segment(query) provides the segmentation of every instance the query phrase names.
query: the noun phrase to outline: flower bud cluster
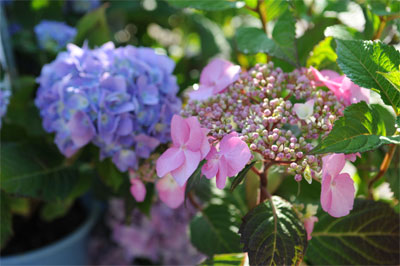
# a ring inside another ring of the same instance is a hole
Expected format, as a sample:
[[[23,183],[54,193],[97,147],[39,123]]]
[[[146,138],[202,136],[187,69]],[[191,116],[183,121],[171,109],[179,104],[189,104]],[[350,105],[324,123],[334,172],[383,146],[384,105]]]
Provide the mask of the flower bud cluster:
[[[273,62],[263,65],[257,65],[247,72],[241,73],[240,78],[228,87],[226,92],[215,95],[204,101],[191,101],[182,112],[182,116],[197,116],[202,125],[210,130],[210,135],[218,139],[233,131],[238,132],[241,139],[246,142],[252,151],[261,154],[265,160],[288,166],[288,172],[295,175],[295,180],[300,181],[303,177],[310,182],[321,169],[321,158],[317,155],[308,155],[315,145],[315,140],[324,136],[329,133],[337,117],[342,115],[345,107],[343,101],[339,99],[330,91],[325,91],[315,86],[314,78],[310,70],[305,68],[297,69],[290,73],[285,73],[279,68],[274,68]],[[312,113],[306,118],[300,118],[293,108],[295,104],[302,103],[310,100],[313,102]]]

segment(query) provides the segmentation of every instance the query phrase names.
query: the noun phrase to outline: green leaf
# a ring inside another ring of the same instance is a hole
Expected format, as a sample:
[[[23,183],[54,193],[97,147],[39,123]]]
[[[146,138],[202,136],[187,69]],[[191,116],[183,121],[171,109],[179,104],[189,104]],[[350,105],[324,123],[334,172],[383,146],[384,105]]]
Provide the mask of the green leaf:
[[[48,6],[49,4],[49,0],[32,0],[31,5],[32,9],[37,10],[41,9]]]
[[[337,67],[336,64],[337,56],[333,46],[334,45],[333,38],[331,37],[327,37],[315,46],[312,52],[310,57],[307,60],[307,67],[312,66],[316,68],[317,69],[331,69]]]
[[[127,174],[125,173],[120,172],[114,164],[110,159],[107,159],[99,163],[97,169],[102,181],[115,192],[117,192],[122,184],[123,184],[124,180],[128,178]]]
[[[211,259],[207,259],[199,265],[210,265],[219,266],[234,265],[238,266],[245,265],[245,261],[247,256],[245,253],[235,253],[231,254],[226,254],[214,255]]]
[[[400,149],[396,149],[394,156],[390,165],[386,173],[385,172],[385,177],[387,181],[388,182],[392,192],[393,192],[394,196],[397,200],[400,200],[400,153]]]
[[[382,202],[376,202],[368,200],[356,199],[352,210],[349,215],[339,218],[335,218],[326,213],[317,216],[319,220],[315,225],[306,255],[308,260],[315,265],[398,265],[400,255],[399,236],[399,218],[389,206]]]
[[[350,153],[363,152],[377,148],[383,144],[395,143],[400,144],[400,136],[387,136],[387,127],[385,124],[385,120],[380,115],[382,111],[380,108],[379,112],[377,105],[368,105],[363,101],[359,102],[359,103],[351,105],[345,109],[344,116],[335,121],[333,128],[329,135],[320,142],[311,152],[315,154],[332,152],[339,153]],[[388,111],[387,110],[387,115],[392,116]]]
[[[110,35],[110,31],[107,23],[105,11],[106,9],[106,5],[105,5],[88,13],[78,21],[77,26],[78,31],[74,42],[78,45],[82,45],[85,40],[88,40],[90,46],[94,46],[101,45],[111,40]]]
[[[175,7],[180,8],[192,8],[201,10],[212,11],[219,11],[229,9],[241,8],[245,5],[244,1],[238,1],[218,0],[214,0],[210,1],[204,0],[167,0],[168,3]]]
[[[394,88],[396,88],[400,93],[400,71],[394,71],[392,72],[385,73],[377,72],[380,74],[385,77],[386,80],[391,83]]]
[[[60,162],[60,156],[57,150],[48,147],[37,140],[35,143],[2,143],[1,152],[1,173],[0,188],[9,193],[18,195],[44,199],[44,200],[65,199],[73,190],[79,178],[78,172],[76,168],[64,164]]]
[[[287,9],[288,7],[288,2],[286,1],[266,0],[265,0],[266,20],[269,21],[276,19],[276,18],[281,16]]]
[[[237,234],[238,228],[237,220],[239,220],[237,209],[230,205],[210,205],[201,212],[197,214],[192,220],[190,224],[191,243],[201,252],[209,256],[216,254],[233,253],[241,252],[239,239],[239,235]]]
[[[1,201],[0,202],[1,219],[0,228],[1,226],[0,233],[0,248],[3,248],[6,243],[6,241],[10,238],[13,233],[12,226],[12,215],[9,204],[7,195],[6,195],[4,191],[0,191],[0,197]]]
[[[202,176],[201,170],[202,166],[206,163],[206,160],[202,160],[194,172],[189,178],[185,189],[185,201],[190,191],[196,187],[200,182],[202,178],[203,174]]]
[[[302,223],[293,209],[290,203],[277,196],[274,196],[267,201],[260,204],[252,210],[243,218],[243,222],[240,227],[241,241],[244,245],[244,251],[248,253],[250,265],[297,265],[302,261],[307,245],[307,239],[306,232]]]
[[[385,103],[393,107],[397,114],[400,112],[400,91],[397,89],[381,75],[377,72],[388,72],[397,71],[400,64],[400,53],[395,50],[393,46],[389,46],[378,41],[373,42],[369,41],[343,40],[337,40],[337,47],[338,63],[342,71],[355,83],[362,87],[366,88],[373,89],[379,93]]]
[[[246,176],[249,170],[253,167],[256,162],[257,161],[254,161],[244,167],[236,176],[232,182],[231,185],[230,190],[233,191],[243,180]]]
[[[295,21],[291,13],[287,10],[276,22],[272,35],[273,39],[268,38],[266,34],[261,29],[249,27],[245,27],[237,29],[236,38],[237,44],[240,51],[246,54],[263,53],[267,53],[272,56],[282,59],[296,66],[297,59],[296,55],[295,34]]]
[[[48,202],[44,205],[40,212],[40,217],[45,221],[49,222],[57,218],[64,216],[68,211],[72,205],[73,201],[74,200],[68,199],[66,200],[59,200]]]

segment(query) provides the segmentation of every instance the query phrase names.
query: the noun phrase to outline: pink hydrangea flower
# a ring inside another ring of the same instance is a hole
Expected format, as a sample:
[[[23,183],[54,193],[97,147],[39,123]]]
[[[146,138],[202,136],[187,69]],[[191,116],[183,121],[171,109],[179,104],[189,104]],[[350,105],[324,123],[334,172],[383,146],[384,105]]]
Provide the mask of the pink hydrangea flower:
[[[177,208],[183,203],[184,199],[186,183],[182,188],[175,181],[171,174],[167,174],[166,176],[159,180],[156,184],[156,188],[158,192],[160,198],[168,207],[173,208]]]
[[[304,226],[306,230],[307,234],[307,240],[311,240],[312,236],[311,235],[313,231],[314,227],[314,223],[317,222],[318,222],[318,218],[316,216],[312,216],[307,218],[302,222],[304,222]]]
[[[329,70],[323,70],[320,72],[314,68],[310,67],[316,81],[316,86],[325,86],[329,88],[338,98],[343,99],[346,105],[348,105],[362,101],[369,103],[370,93],[369,89],[362,88],[355,84],[345,75],[340,76],[339,74],[333,71]]]
[[[300,119],[305,120],[312,116],[314,107],[314,100],[312,99],[310,100],[309,100],[303,104],[302,103],[298,103],[294,104],[293,109],[292,109]]]
[[[191,100],[197,100],[201,101],[206,99],[213,95],[223,92],[229,85],[238,80],[240,71],[241,71],[240,66],[232,64],[231,62],[218,58],[211,61],[203,70],[200,77],[200,82],[199,89],[194,91],[189,94]]]
[[[354,182],[348,173],[340,173],[344,167],[345,163],[345,154],[333,154],[331,155],[327,155],[322,158],[323,163],[322,170],[321,202],[321,205],[324,211],[328,212],[332,217],[341,217],[347,215],[353,207],[355,193]]]
[[[201,127],[196,117],[190,117],[185,119],[177,115],[174,115],[171,122],[171,128],[172,146],[161,155],[157,161],[156,166],[157,176],[162,177],[170,173],[179,185],[179,186],[183,186],[196,169],[201,160],[204,159],[210,150],[210,145],[207,138],[208,130]]]
[[[223,189],[226,183],[227,177],[232,177],[241,171],[250,159],[251,154],[250,150],[246,143],[239,138],[236,132],[233,132],[223,137],[223,138],[216,148],[213,146],[210,151],[206,158],[208,162],[202,166],[202,173],[209,179],[216,176],[216,184],[219,189]]]
[[[138,178],[131,178],[130,180],[131,184],[130,191],[132,195],[138,203],[139,202],[143,202],[145,198],[146,194],[146,188],[143,182]]]

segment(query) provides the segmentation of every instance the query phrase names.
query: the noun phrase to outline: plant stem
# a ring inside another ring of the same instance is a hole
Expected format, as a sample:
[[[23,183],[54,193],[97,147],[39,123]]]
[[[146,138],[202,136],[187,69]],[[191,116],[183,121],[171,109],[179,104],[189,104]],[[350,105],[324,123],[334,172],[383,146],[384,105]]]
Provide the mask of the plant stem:
[[[272,163],[266,163],[265,162],[263,171],[259,174],[260,182],[260,203],[261,203],[265,200],[271,198],[271,196],[268,191],[267,189],[268,185],[268,172],[269,168],[274,164]]]
[[[198,202],[197,203],[193,196],[192,192],[189,192],[188,197],[188,198],[190,202],[195,208],[201,212],[202,212],[202,208]]]
[[[386,25],[386,18],[385,16],[383,17],[378,17],[380,18],[380,22],[378,30],[373,38],[373,40],[377,40],[380,39],[382,33]]]
[[[265,1],[263,0],[258,0],[256,10],[258,14],[259,14],[263,29],[266,34],[268,34],[267,29],[267,17],[265,5]]]
[[[395,144],[391,144],[388,146],[390,146],[389,150],[386,154],[381,164],[380,169],[376,176],[371,180],[369,181],[368,186],[368,198],[371,199],[373,198],[372,191],[373,188],[373,184],[381,178],[385,174],[389,167],[391,161],[393,157],[397,146]]]

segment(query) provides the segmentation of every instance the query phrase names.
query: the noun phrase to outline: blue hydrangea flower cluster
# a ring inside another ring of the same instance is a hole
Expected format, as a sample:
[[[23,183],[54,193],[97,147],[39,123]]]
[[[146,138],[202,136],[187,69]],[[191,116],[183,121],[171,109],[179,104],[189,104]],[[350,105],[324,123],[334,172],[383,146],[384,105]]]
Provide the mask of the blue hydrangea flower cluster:
[[[7,107],[9,103],[9,99],[11,95],[11,91],[8,89],[6,89],[1,86],[0,87],[0,127],[1,129],[2,122],[2,118],[5,114],[7,110]]]
[[[39,24],[35,26],[34,31],[40,47],[42,49],[50,50],[56,52],[61,50],[66,47],[67,44],[73,41],[77,33],[76,29],[67,25],[67,24],[63,22],[43,20]]]
[[[37,80],[40,85],[35,102],[43,119],[43,126],[46,131],[56,133],[55,141],[60,150],[65,156],[70,157],[82,147],[91,142],[100,148],[100,159],[111,157],[116,166],[123,172],[131,168],[136,170],[139,158],[148,158],[153,150],[160,144],[170,141],[170,122],[174,114],[179,112],[181,107],[181,101],[176,95],[178,88],[176,78],[172,73],[175,66],[174,62],[166,56],[157,54],[150,48],[139,48],[130,46],[115,48],[112,42],[105,44],[101,47],[91,50],[85,46],[81,48],[69,43],[66,52],[61,52],[53,62],[44,66],[40,76]]]

